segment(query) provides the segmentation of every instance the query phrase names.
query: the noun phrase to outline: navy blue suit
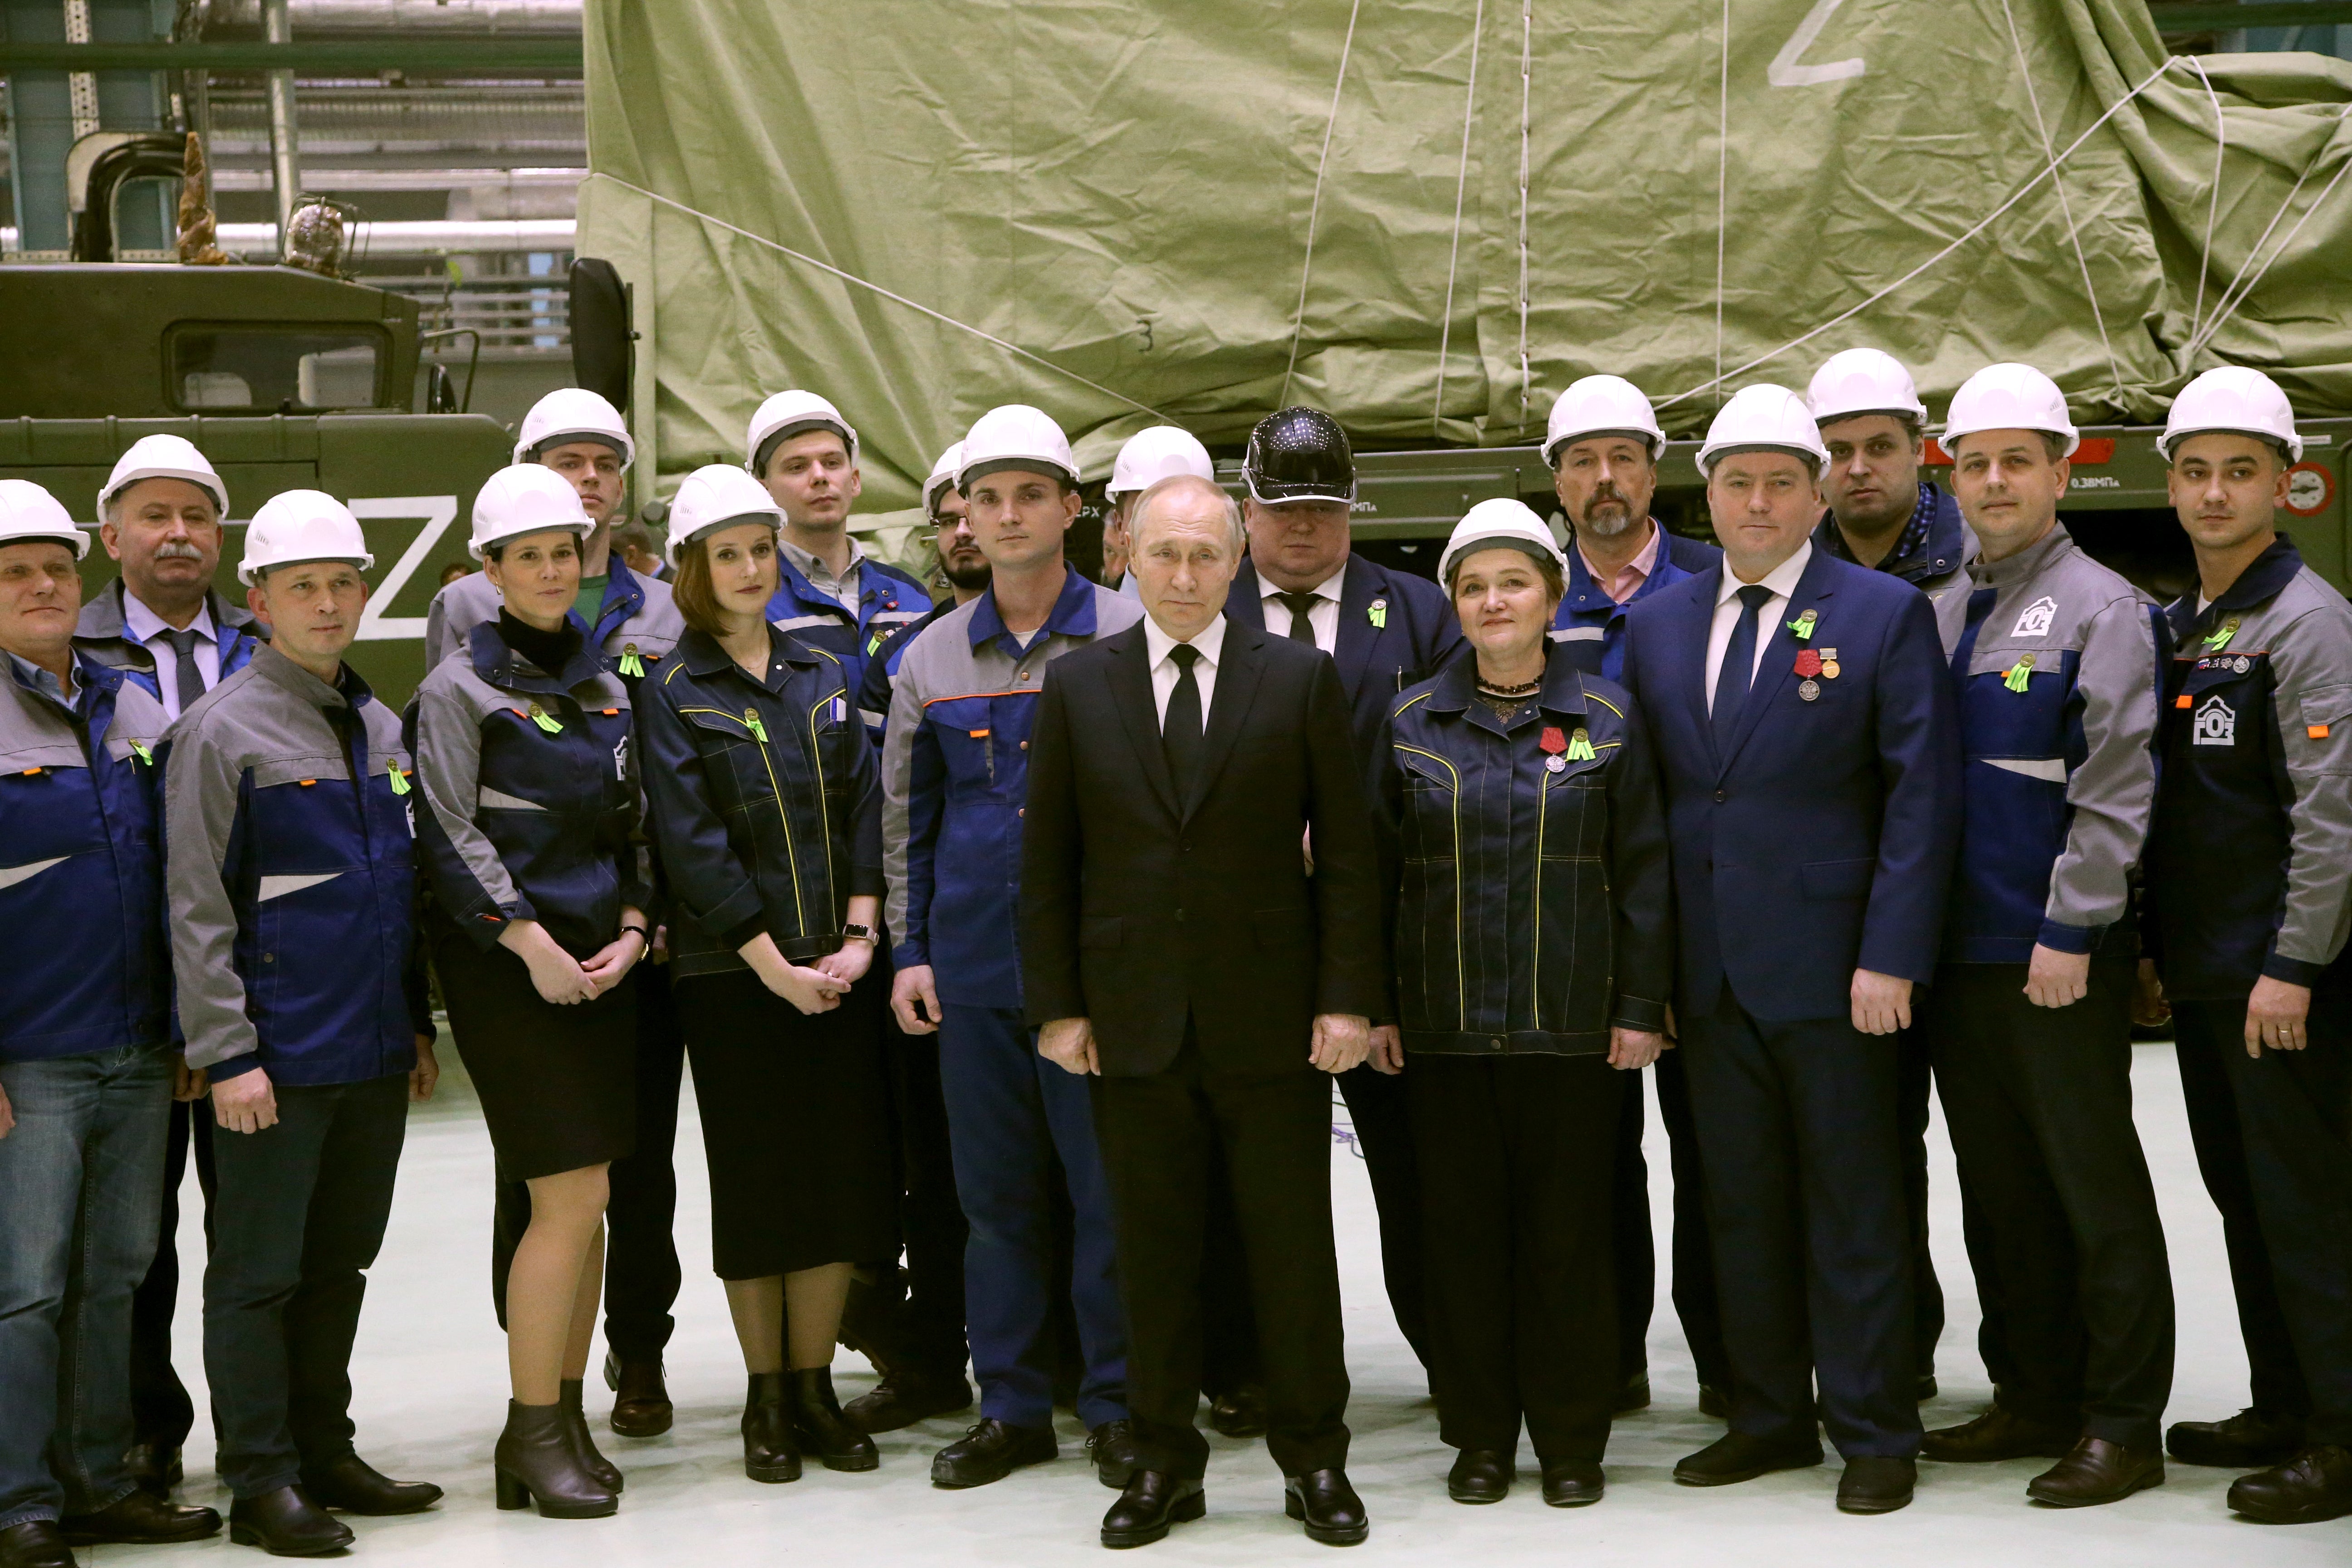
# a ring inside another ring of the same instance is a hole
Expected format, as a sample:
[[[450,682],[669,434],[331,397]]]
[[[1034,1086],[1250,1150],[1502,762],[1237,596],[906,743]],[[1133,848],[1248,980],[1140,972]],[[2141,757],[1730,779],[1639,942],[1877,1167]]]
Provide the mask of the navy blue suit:
[[[1350,707],[1350,724],[1362,776],[1371,777],[1370,760],[1383,753],[1381,733],[1399,693],[1433,674],[1465,646],[1458,618],[1445,590],[1426,577],[1387,568],[1351,552],[1342,580],[1333,656]],[[1399,1328],[1426,1367],[1430,1355],[1424,1294],[1419,1177],[1402,1078],[1382,1075],[1366,1063],[1338,1079],[1374,1194],[1381,1229],[1384,1280]],[[1290,627],[1277,605],[1276,626],[1266,626],[1262,585],[1252,563],[1245,560],[1238,570],[1225,609],[1232,623],[1284,636]]]
[[[1817,1412],[1845,1455],[1910,1456],[1920,1440],[1914,1383],[1910,1238],[1899,1156],[1896,1040],[1864,1036],[1851,1025],[1851,981],[1857,967],[1923,983],[1932,976],[1958,826],[1960,757],[1953,698],[1932,610],[1916,588],[1814,552],[1765,638],[1759,671],[1720,756],[1709,718],[1705,659],[1722,567],[1643,600],[1628,617],[1625,677],[1651,727],[1666,796],[1681,940],[1680,1016],[1694,1115],[1706,1148],[1706,1176],[1718,1275],[1741,1283],[1724,1301],[1736,1431],[1809,1443]],[[1808,702],[1793,667],[1805,648],[1838,657]],[[1791,630],[1809,609],[1816,617],[1809,644]]]

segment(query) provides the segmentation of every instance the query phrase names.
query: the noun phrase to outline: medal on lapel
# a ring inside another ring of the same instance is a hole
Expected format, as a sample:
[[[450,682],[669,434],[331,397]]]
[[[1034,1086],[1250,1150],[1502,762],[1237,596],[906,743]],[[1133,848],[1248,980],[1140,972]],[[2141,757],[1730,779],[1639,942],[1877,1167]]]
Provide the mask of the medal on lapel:
[[[1818,610],[1809,607],[1796,619],[1786,624],[1793,635],[1799,641],[1809,641],[1811,637],[1819,618]]]
[[[1841,672],[1836,648],[1824,647],[1821,651],[1822,664],[1820,673],[1822,679],[1836,679]]]
[[[1557,773],[1564,771],[1567,765],[1565,754],[1570,749],[1570,742],[1559,726],[1546,726],[1539,736],[1539,747],[1547,754],[1545,765],[1548,771]],[[1579,730],[1580,740],[1583,737],[1584,731]]]
[[[1370,602],[1367,612],[1369,623],[1376,629],[1385,629],[1387,616],[1387,603],[1384,597],[1379,597]]]
[[[2232,615],[2226,619],[2216,632],[2203,639],[2208,651],[2217,652],[2226,647],[2233,637],[2241,624],[2241,616]]]
[[[1816,650],[1809,647],[1801,650],[1796,656],[1792,673],[1808,679],[1821,676],[1824,670],[1825,665],[1822,654]]]
[[[2022,693],[2028,690],[2031,673],[2034,666],[2035,656],[2029,652],[2020,656],[2015,665],[2004,674],[2003,683],[2007,689],[2016,692]]]

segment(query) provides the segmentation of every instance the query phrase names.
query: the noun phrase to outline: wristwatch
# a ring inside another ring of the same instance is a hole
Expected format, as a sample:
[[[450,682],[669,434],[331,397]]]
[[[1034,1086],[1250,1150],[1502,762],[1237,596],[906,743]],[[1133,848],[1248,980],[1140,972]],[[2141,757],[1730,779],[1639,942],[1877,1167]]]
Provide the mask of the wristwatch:
[[[844,941],[858,940],[872,943],[877,941],[877,934],[873,927],[854,923],[845,923],[840,930]]]

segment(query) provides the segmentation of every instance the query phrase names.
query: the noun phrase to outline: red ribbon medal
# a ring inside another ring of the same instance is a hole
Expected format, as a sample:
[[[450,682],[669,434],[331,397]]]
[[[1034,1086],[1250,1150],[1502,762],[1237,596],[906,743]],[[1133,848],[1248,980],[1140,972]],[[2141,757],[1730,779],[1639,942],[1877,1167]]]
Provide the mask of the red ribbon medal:
[[[1557,755],[1565,752],[1568,743],[1567,739],[1562,730],[1557,726],[1547,726],[1542,731],[1539,741],[1540,749],[1547,753]]]
[[[1801,650],[1797,654],[1794,666],[1794,673],[1801,678],[1811,679],[1820,676],[1823,667],[1823,661],[1818,650],[1809,647]]]

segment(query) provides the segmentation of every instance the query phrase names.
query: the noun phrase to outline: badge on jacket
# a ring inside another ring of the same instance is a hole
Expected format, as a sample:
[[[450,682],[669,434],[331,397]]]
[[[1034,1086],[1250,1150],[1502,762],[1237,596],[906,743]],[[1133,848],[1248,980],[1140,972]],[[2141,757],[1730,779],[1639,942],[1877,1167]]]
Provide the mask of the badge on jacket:
[[[1384,629],[1387,617],[1387,603],[1384,597],[1373,599],[1368,607],[1368,620],[1375,629]]]
[[[1809,641],[1811,637],[1819,618],[1818,610],[1809,607],[1796,619],[1786,624],[1797,640]]]

